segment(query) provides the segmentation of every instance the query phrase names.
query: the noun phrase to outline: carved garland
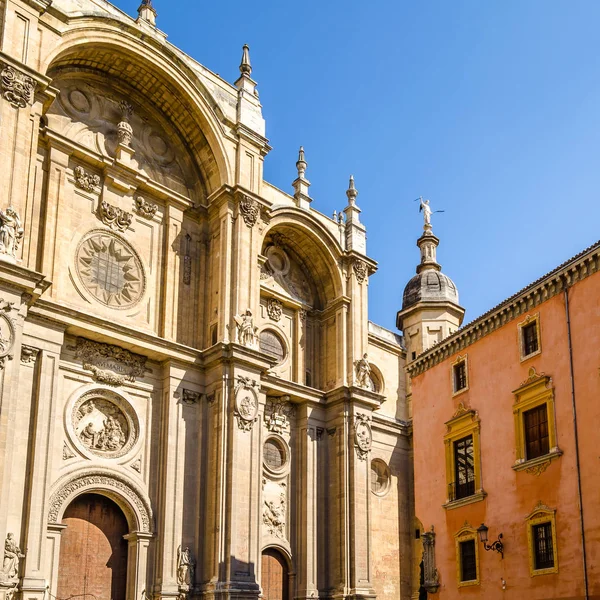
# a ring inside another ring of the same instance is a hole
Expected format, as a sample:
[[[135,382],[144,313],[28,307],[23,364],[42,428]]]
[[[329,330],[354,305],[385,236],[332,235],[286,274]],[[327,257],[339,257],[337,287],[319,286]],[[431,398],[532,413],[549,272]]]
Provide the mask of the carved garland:
[[[35,81],[30,77],[10,66],[5,65],[0,75],[3,97],[15,108],[24,108],[32,103],[33,97],[33,93],[35,89]]]
[[[78,166],[74,168],[75,186],[88,192],[94,192],[100,184],[100,179],[99,175],[87,173],[82,166]]]
[[[98,210],[98,216],[102,223],[113,229],[123,232],[129,228],[132,222],[133,218],[132,214],[117,207],[113,206],[106,201],[102,201]]]
[[[48,518],[50,524],[57,523],[62,506],[74,495],[85,492],[100,489],[111,491],[116,495],[126,499],[130,504],[136,508],[140,519],[139,527],[142,532],[151,532],[151,522],[152,512],[150,506],[143,498],[141,493],[128,481],[116,474],[107,475],[101,472],[88,472],[77,476],[60,487],[52,496],[50,500],[50,508]]]

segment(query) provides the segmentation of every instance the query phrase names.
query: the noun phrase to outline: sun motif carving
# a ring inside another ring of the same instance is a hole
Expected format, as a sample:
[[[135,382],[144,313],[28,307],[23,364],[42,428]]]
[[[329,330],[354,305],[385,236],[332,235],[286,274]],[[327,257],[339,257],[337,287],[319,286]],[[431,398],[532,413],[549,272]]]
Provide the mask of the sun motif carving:
[[[116,236],[106,233],[95,232],[82,240],[77,251],[76,266],[81,281],[89,293],[97,300],[103,304],[112,308],[127,308],[137,303],[143,295],[145,287],[145,279],[142,265],[134,250],[127,243]]]

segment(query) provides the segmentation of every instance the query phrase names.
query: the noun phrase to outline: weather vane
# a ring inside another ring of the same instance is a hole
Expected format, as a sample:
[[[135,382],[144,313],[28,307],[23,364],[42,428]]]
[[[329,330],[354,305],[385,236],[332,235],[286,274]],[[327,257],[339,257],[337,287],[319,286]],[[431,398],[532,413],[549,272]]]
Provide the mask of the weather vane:
[[[422,196],[421,196],[413,201],[419,201],[420,203],[419,208],[419,212],[422,212],[424,217],[424,224],[425,228],[431,228],[431,215],[437,213],[442,213],[446,211],[440,210],[432,211],[429,200],[423,200]]]

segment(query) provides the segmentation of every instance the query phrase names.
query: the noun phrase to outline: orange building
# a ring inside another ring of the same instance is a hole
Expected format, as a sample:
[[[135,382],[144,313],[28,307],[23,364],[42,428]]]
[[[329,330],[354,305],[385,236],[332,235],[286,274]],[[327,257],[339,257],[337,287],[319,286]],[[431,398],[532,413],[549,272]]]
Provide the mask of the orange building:
[[[600,242],[594,245],[459,330],[462,315],[455,286],[426,286],[443,276],[434,256],[438,241],[428,228],[419,242],[423,258],[415,281],[410,282],[397,321],[406,339],[414,435],[415,509],[423,544],[421,588],[413,597],[449,600],[459,598],[572,600],[600,598],[600,282]],[[437,315],[449,334],[438,341],[433,334]],[[423,249],[428,245],[434,247],[433,258]]]

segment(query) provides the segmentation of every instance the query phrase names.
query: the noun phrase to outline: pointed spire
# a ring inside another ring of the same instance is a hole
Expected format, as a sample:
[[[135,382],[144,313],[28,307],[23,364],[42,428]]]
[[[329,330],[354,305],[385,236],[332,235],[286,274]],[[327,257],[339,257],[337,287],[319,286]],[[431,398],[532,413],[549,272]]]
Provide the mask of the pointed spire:
[[[356,206],[356,199],[358,195],[358,191],[356,189],[353,175],[351,174],[349,182],[349,187],[346,193],[349,202],[349,206]]]
[[[302,179],[304,178],[307,166],[305,159],[305,154],[302,145],[299,150],[299,156],[296,165],[298,173],[298,177]]]
[[[152,0],[142,0],[140,7],[138,9],[139,18],[150,23],[152,26],[156,26],[156,21],[157,13],[155,9],[152,4]]]
[[[252,72],[252,68],[250,60],[249,47],[246,43],[243,46],[243,52],[241,62],[239,69],[243,77],[245,75],[250,76]]]
[[[305,159],[305,155],[304,148],[301,146],[299,150],[298,158],[296,165],[298,175],[297,179],[293,182],[294,192],[294,198],[298,206],[298,207],[308,209],[310,208],[311,199],[309,193],[310,182],[306,179],[305,175],[307,167],[307,163]]]

